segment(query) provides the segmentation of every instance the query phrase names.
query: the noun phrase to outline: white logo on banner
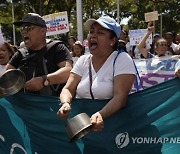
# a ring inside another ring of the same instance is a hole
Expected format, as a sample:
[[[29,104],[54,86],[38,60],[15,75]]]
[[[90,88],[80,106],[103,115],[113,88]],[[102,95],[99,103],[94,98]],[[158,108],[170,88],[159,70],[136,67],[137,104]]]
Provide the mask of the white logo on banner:
[[[127,132],[123,132],[125,133],[121,133],[116,136],[115,141],[117,145],[118,148],[123,148],[129,144],[129,136]]]
[[[17,143],[13,143],[11,146],[10,153],[11,154],[17,153],[15,151],[15,147],[17,150],[17,148],[21,149],[24,153],[24,154],[28,154],[27,153],[23,146]],[[0,141],[1,139],[4,143],[5,141],[5,140],[4,136],[0,134]],[[35,154],[38,154],[36,151]]]
[[[180,144],[180,137],[129,137],[129,134],[126,132],[122,133],[120,133],[116,136],[115,140],[117,147],[122,149],[122,148],[126,147],[129,143],[130,141],[133,144],[163,144],[167,143],[174,144]]]

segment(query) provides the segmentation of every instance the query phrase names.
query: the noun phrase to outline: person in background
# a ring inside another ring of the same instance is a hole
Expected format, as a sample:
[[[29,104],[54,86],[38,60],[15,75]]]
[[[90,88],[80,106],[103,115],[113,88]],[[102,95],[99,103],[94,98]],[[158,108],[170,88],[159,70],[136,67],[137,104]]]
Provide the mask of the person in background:
[[[122,30],[120,35],[119,40],[123,40],[126,44],[128,41],[128,32],[126,30]]]
[[[174,43],[173,42],[174,38],[175,40],[173,33],[172,32],[168,32],[165,34],[165,38],[167,41],[168,46],[167,53],[165,54],[169,55],[173,55],[180,54],[180,46]]]
[[[155,54],[150,53],[149,50],[146,49],[145,46],[146,41],[150,34],[153,32],[154,26],[151,25],[151,23],[148,23],[148,29],[147,27],[148,31],[147,32],[140,42],[137,46],[137,47],[142,55],[145,57],[143,58],[151,58],[157,56],[159,57],[164,56],[166,55],[167,47],[167,41],[163,38],[157,40],[155,46]]]
[[[12,45],[5,41],[4,42],[3,44],[0,44],[0,76],[2,76],[6,70],[6,65],[9,61],[11,57],[12,57],[15,52],[15,51]]]
[[[176,44],[180,46],[180,35],[179,32],[176,36],[175,40],[175,44]]]
[[[72,51],[73,45],[76,41],[76,38],[74,36],[70,36],[68,39],[68,47],[70,51],[71,53]]]
[[[122,30],[119,38],[118,45],[118,49],[121,50],[121,49],[125,51],[126,52],[127,52],[126,45],[128,42],[128,32],[126,30]]]
[[[155,45],[156,43],[161,37],[159,33],[157,33],[153,35],[152,45],[151,43],[150,47],[151,45],[150,53],[155,54]]]
[[[149,52],[144,48],[144,43],[145,45],[146,40],[153,31],[153,28],[155,27],[151,26],[151,23],[148,23],[148,30],[144,37],[143,38],[140,42],[137,47],[138,47],[138,48],[145,58],[149,58],[158,57],[167,56],[166,54],[167,48],[168,50],[168,45],[167,41],[163,38],[158,39],[155,44],[155,53],[156,55],[153,54]],[[180,77],[180,60],[176,63],[175,70],[175,75],[176,77]]]
[[[87,34],[87,36],[85,40],[84,39],[83,44],[85,52],[84,54],[90,54],[90,51],[88,45],[88,40],[89,34]]]
[[[118,49],[121,50],[125,50],[123,51],[127,52],[126,47],[126,42],[123,40],[118,40]]]
[[[59,95],[59,93],[69,77],[70,71],[72,68],[72,58],[69,51],[63,43],[56,44],[49,50],[47,50],[46,33],[47,29],[45,21],[41,16],[35,13],[28,13],[23,19],[22,21],[16,22],[14,24],[20,27],[22,38],[24,42],[26,48],[20,48],[19,51],[15,53],[7,65],[5,69],[15,69],[19,68],[25,73],[26,77],[26,82],[24,87],[26,92],[51,96]]]
[[[84,55],[85,51],[84,47],[80,41],[76,41],[73,45],[72,49],[72,53],[73,65],[74,65],[80,56]]]
[[[90,51],[91,55],[84,55],[80,57],[71,71],[70,76],[65,86],[60,94],[60,100],[62,104],[60,108],[57,113],[60,118],[65,120],[68,116],[68,112],[63,112],[66,110],[70,110],[70,106],[71,102],[74,97],[78,98],[95,99],[110,99],[109,101],[102,109],[91,115],[91,122],[93,126],[92,130],[97,131],[101,131],[104,126],[104,121],[108,117],[121,110],[125,106],[127,98],[133,84],[135,77],[136,71],[132,59],[126,52],[118,53],[117,49],[118,39],[120,35],[120,25],[112,18],[108,16],[103,16],[98,19],[90,19],[86,21],[85,25],[89,30],[88,44]]]

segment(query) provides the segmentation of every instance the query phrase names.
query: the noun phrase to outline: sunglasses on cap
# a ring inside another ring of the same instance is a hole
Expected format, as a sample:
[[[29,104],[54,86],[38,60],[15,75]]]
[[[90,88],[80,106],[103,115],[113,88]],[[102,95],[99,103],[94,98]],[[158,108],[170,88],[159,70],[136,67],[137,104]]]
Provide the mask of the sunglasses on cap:
[[[32,31],[35,27],[36,26],[30,25],[24,25],[20,27],[20,32],[24,31],[28,32]]]

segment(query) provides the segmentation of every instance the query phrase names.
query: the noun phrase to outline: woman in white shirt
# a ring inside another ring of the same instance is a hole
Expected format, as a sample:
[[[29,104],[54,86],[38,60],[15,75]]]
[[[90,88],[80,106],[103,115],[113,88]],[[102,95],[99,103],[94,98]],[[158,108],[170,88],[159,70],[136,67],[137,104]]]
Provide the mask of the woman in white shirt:
[[[5,67],[8,62],[14,53],[14,48],[7,42],[2,43],[4,44],[0,44],[0,76],[2,76],[6,70],[6,68]]]
[[[125,106],[127,97],[132,86],[135,78],[135,68],[133,62],[131,58],[127,53],[123,52],[118,54],[117,48],[118,38],[120,35],[120,25],[113,19],[108,16],[103,16],[98,19],[90,19],[86,21],[85,26],[90,29],[88,40],[88,44],[90,51],[91,55],[84,55],[79,58],[72,70],[69,78],[67,82],[60,95],[60,100],[62,105],[57,114],[62,119],[67,119],[68,113],[62,111],[66,110],[70,110],[70,104],[73,98],[76,94],[76,98],[99,99],[110,99],[110,101],[99,111],[95,113],[91,116],[91,122],[93,125],[93,131],[101,131],[104,126],[104,120]]]

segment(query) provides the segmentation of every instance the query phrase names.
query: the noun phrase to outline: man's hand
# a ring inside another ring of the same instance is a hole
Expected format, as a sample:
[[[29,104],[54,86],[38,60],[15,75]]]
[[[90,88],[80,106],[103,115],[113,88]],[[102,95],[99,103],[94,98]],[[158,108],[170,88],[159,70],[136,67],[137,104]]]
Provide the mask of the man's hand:
[[[30,80],[26,82],[24,87],[26,90],[37,91],[38,91],[44,87],[43,82],[43,81],[42,77],[37,77],[33,78]]]

